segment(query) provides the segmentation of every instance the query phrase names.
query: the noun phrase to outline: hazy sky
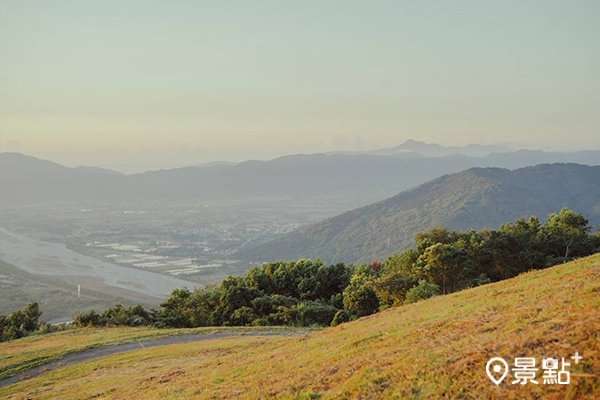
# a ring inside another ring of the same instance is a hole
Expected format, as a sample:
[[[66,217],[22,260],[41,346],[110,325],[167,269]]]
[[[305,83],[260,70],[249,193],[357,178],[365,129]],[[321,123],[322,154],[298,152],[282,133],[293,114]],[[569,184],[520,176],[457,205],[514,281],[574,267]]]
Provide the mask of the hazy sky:
[[[69,165],[121,166],[125,170],[193,164],[216,160],[266,159],[284,154],[346,149],[370,149],[397,145],[410,138],[449,145],[501,143],[559,149],[600,148],[598,137],[600,122],[600,2],[596,0],[440,1],[225,1],[0,1],[0,151],[17,151]]]

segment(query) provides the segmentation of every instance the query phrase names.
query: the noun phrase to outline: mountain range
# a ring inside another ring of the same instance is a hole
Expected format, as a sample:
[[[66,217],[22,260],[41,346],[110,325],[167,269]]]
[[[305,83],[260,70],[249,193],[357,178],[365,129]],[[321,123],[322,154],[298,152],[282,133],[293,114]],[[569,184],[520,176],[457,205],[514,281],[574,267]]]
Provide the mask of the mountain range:
[[[369,151],[353,151],[347,152],[339,151],[326,153],[329,154],[361,154],[384,155],[392,155],[410,157],[443,157],[453,155],[463,155],[473,157],[483,157],[495,153],[507,153],[512,151],[507,147],[496,145],[490,145],[470,144],[463,146],[444,146],[434,143],[427,143],[410,139],[405,142],[397,146],[390,148],[386,148]]]
[[[382,201],[353,210],[292,232],[280,238],[252,248],[239,251],[236,256],[241,259],[255,261],[280,260],[293,260],[301,258],[318,258],[327,263],[343,262],[360,263],[383,259],[392,254],[412,246],[414,235],[420,230],[440,226],[456,230],[491,228],[496,229],[501,224],[526,216],[537,216],[542,221],[551,213],[566,207],[583,214],[589,219],[592,226],[600,225],[600,166],[590,166],[575,164],[544,164],[536,166],[513,170],[494,168],[472,168],[463,172],[446,175]]]
[[[571,162],[592,165],[600,165],[600,151],[584,151],[569,153],[550,153],[539,151],[520,150],[515,152],[491,153],[482,158],[459,154],[437,157],[427,157],[414,152],[422,147],[438,149],[438,145],[426,145],[419,142],[408,142],[400,146],[403,151],[390,155],[362,154],[319,154],[286,156],[268,161],[248,161],[236,164],[223,164],[196,166],[126,175],[109,170],[92,167],[69,168],[52,162],[16,153],[0,153],[0,186],[2,190],[0,205],[40,205],[89,201],[117,202],[162,199],[234,198],[257,196],[288,195],[313,197],[335,195],[347,197],[351,208],[381,200],[445,174],[462,171],[472,167],[499,167],[512,169],[544,163]]]

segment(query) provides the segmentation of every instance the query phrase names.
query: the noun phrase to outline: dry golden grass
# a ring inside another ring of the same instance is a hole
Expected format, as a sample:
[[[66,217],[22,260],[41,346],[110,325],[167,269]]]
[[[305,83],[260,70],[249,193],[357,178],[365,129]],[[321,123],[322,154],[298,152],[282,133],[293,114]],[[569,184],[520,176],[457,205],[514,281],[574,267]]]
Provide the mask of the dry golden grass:
[[[129,327],[105,327],[101,328],[90,328],[76,329],[42,335],[36,335],[8,342],[0,343],[0,379],[13,375],[17,372],[30,369],[34,367],[46,364],[65,355],[104,345],[146,340],[169,336],[196,334],[209,334],[219,332],[239,333],[255,331],[267,331],[287,330],[282,327],[267,328],[253,327],[235,328],[213,327],[190,329],[159,329],[148,327],[133,328]]]
[[[169,335],[176,333],[171,331],[162,332],[156,329],[148,328],[127,328],[123,329],[105,328],[83,329],[71,330],[43,335],[32,336],[10,342],[0,343],[0,379],[17,371],[30,368],[58,358],[65,354],[79,351],[104,344],[146,339]]]
[[[298,338],[268,337],[242,337],[148,349],[113,356],[56,371],[0,390],[0,397],[20,399],[31,398],[112,398],[125,399],[206,398],[210,399],[235,398],[261,399],[266,398],[351,398],[361,399],[396,398],[528,398],[559,399],[600,398],[600,254],[576,262],[522,275],[514,279],[461,292],[386,311],[354,322]],[[488,378],[484,369],[490,357],[503,357],[511,364],[515,357],[536,357],[539,365],[544,357],[569,357],[577,351],[585,358],[576,366],[572,361],[570,385],[539,385],[512,385],[510,376],[497,387]]]

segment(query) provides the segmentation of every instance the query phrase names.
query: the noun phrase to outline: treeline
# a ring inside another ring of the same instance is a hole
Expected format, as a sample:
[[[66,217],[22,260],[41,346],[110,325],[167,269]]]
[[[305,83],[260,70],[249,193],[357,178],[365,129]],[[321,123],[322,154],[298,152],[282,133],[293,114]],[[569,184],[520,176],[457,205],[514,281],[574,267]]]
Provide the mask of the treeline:
[[[514,222],[502,225],[498,230],[488,230],[451,232],[441,227],[418,233],[415,238],[416,247],[390,257],[383,265],[382,273],[371,281],[371,285],[376,291],[383,307],[402,304],[410,291],[421,281],[437,286],[440,293],[445,294],[486,283],[498,281],[514,277],[523,272],[545,268],[595,253],[600,251],[600,232],[592,234],[589,222],[582,214],[575,213],[564,207],[558,214],[551,214],[543,225],[536,217],[518,219]]]
[[[125,307],[118,304],[99,314],[92,310],[77,315],[74,320],[77,326],[99,326],[112,325],[173,327],[286,325],[291,326],[327,326],[349,321],[389,307],[415,302],[439,294],[444,294],[513,277],[523,272],[548,267],[600,251],[600,232],[592,233],[587,218],[566,208],[555,214],[551,214],[543,224],[535,217],[525,218],[503,225],[497,230],[449,231],[443,228],[435,228],[418,233],[415,238],[415,247],[390,257],[382,263],[375,261],[367,265],[354,266],[341,263],[326,266],[320,260],[276,261],[252,268],[242,277],[229,277],[220,284],[192,290],[184,288],[174,290],[158,310],[146,310],[140,305]],[[23,310],[15,311],[7,317],[0,317],[0,331],[3,341],[50,329],[39,321],[40,312],[37,303],[31,303]]]
[[[388,307],[414,302],[438,294],[444,294],[513,277],[525,271],[545,268],[600,251],[600,233],[592,234],[588,220],[582,215],[565,208],[557,214],[551,214],[543,225],[536,217],[525,218],[503,225],[497,230],[449,231],[443,228],[436,228],[418,233],[415,238],[416,247],[390,257],[382,264],[376,261],[357,267],[341,263],[325,267],[320,260],[277,261],[253,268],[243,277],[229,277],[219,285],[194,290],[176,289],[158,311],[146,311],[139,305],[127,308],[118,305],[100,314],[90,311],[74,318],[79,326],[116,325],[154,325],[160,327],[178,327],[266,325],[321,326],[335,325],[374,313]]]
[[[50,330],[50,326],[38,318],[42,315],[38,303],[33,302],[27,304],[23,309],[14,311],[7,316],[0,315],[0,342],[21,338],[37,332],[41,333],[45,333]]]
[[[81,326],[123,325],[154,325],[160,327],[242,326],[247,325],[291,325],[298,326],[329,325],[339,311],[344,309],[343,291],[348,287],[354,271],[352,267],[341,264],[325,266],[318,260],[300,260],[296,262],[275,262],[256,267],[248,271],[245,277],[228,277],[220,285],[191,290],[184,288],[174,290],[158,311],[152,310],[148,312],[138,305],[127,309],[120,305],[107,309],[103,314],[98,314],[92,310],[76,316],[75,323]]]

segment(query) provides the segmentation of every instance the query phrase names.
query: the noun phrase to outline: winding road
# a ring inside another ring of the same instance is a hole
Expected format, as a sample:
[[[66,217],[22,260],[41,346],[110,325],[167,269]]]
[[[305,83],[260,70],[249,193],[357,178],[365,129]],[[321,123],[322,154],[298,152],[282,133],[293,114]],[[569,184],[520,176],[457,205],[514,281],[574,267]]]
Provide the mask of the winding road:
[[[284,330],[278,329],[277,330],[245,331],[205,333],[175,336],[169,336],[150,340],[113,344],[109,344],[75,353],[71,353],[41,366],[30,369],[4,379],[0,380],[0,388],[59,369],[115,354],[123,353],[147,348],[175,344],[198,342],[218,339],[230,337],[238,337],[243,336],[247,337],[260,336],[295,336],[308,335],[310,331],[287,329]]]

